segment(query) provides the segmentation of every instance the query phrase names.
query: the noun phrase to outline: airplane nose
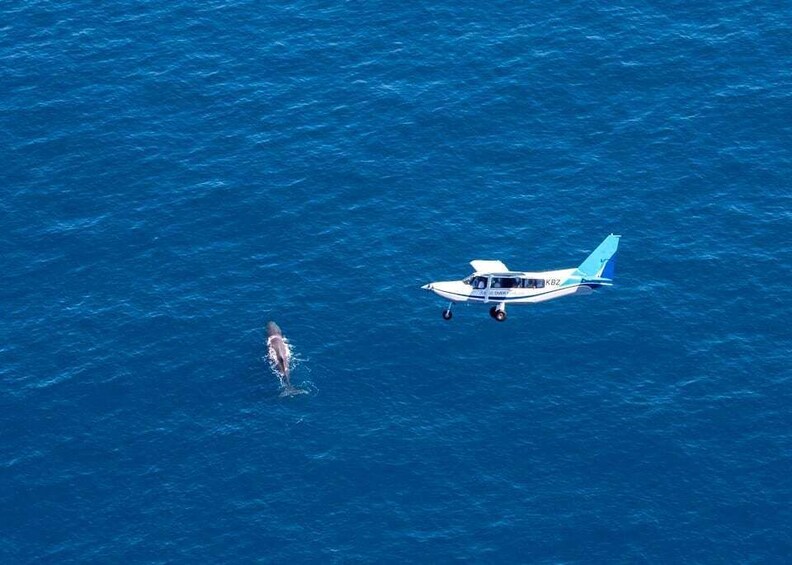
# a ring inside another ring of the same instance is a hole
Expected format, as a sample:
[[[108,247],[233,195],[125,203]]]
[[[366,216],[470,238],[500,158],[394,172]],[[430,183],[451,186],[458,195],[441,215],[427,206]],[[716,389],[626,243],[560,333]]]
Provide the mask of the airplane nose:
[[[422,286],[421,288],[425,290],[432,290],[432,284],[430,283]]]

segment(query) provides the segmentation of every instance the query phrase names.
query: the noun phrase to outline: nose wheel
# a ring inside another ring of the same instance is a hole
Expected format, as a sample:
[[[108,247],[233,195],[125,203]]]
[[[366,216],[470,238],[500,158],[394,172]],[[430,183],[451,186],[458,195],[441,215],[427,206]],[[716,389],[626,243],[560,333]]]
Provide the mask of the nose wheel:
[[[448,307],[442,311],[442,315],[443,319],[447,321],[452,319],[453,313],[452,315],[451,307],[453,303],[449,303]]]

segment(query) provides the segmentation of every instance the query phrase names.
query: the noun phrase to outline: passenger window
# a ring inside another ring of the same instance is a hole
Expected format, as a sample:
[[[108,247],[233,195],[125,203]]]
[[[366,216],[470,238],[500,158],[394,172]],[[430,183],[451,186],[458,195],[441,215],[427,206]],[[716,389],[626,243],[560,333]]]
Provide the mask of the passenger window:
[[[536,288],[544,288],[545,284],[545,281],[542,279],[537,279],[536,282]]]

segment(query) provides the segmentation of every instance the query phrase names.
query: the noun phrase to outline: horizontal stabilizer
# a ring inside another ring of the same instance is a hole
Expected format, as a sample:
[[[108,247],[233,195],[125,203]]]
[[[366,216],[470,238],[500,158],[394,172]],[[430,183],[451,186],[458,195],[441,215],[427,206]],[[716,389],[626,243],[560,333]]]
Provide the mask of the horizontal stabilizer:
[[[503,262],[496,260],[474,260],[469,263],[473,268],[475,272],[482,273],[504,273],[510,271]]]
[[[609,278],[598,277],[594,277],[590,278],[586,277],[581,279],[583,283],[595,283],[599,285],[606,286],[613,286],[613,280]]]

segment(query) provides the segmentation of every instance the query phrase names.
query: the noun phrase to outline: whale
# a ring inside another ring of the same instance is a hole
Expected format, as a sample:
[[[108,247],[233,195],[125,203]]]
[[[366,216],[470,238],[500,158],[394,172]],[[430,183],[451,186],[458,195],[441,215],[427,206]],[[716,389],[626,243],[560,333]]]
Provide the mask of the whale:
[[[280,328],[275,322],[269,321],[266,328],[267,334],[268,358],[283,385],[283,390],[280,395],[282,397],[305,393],[307,392],[291,385],[290,380],[290,371],[291,353]]]

